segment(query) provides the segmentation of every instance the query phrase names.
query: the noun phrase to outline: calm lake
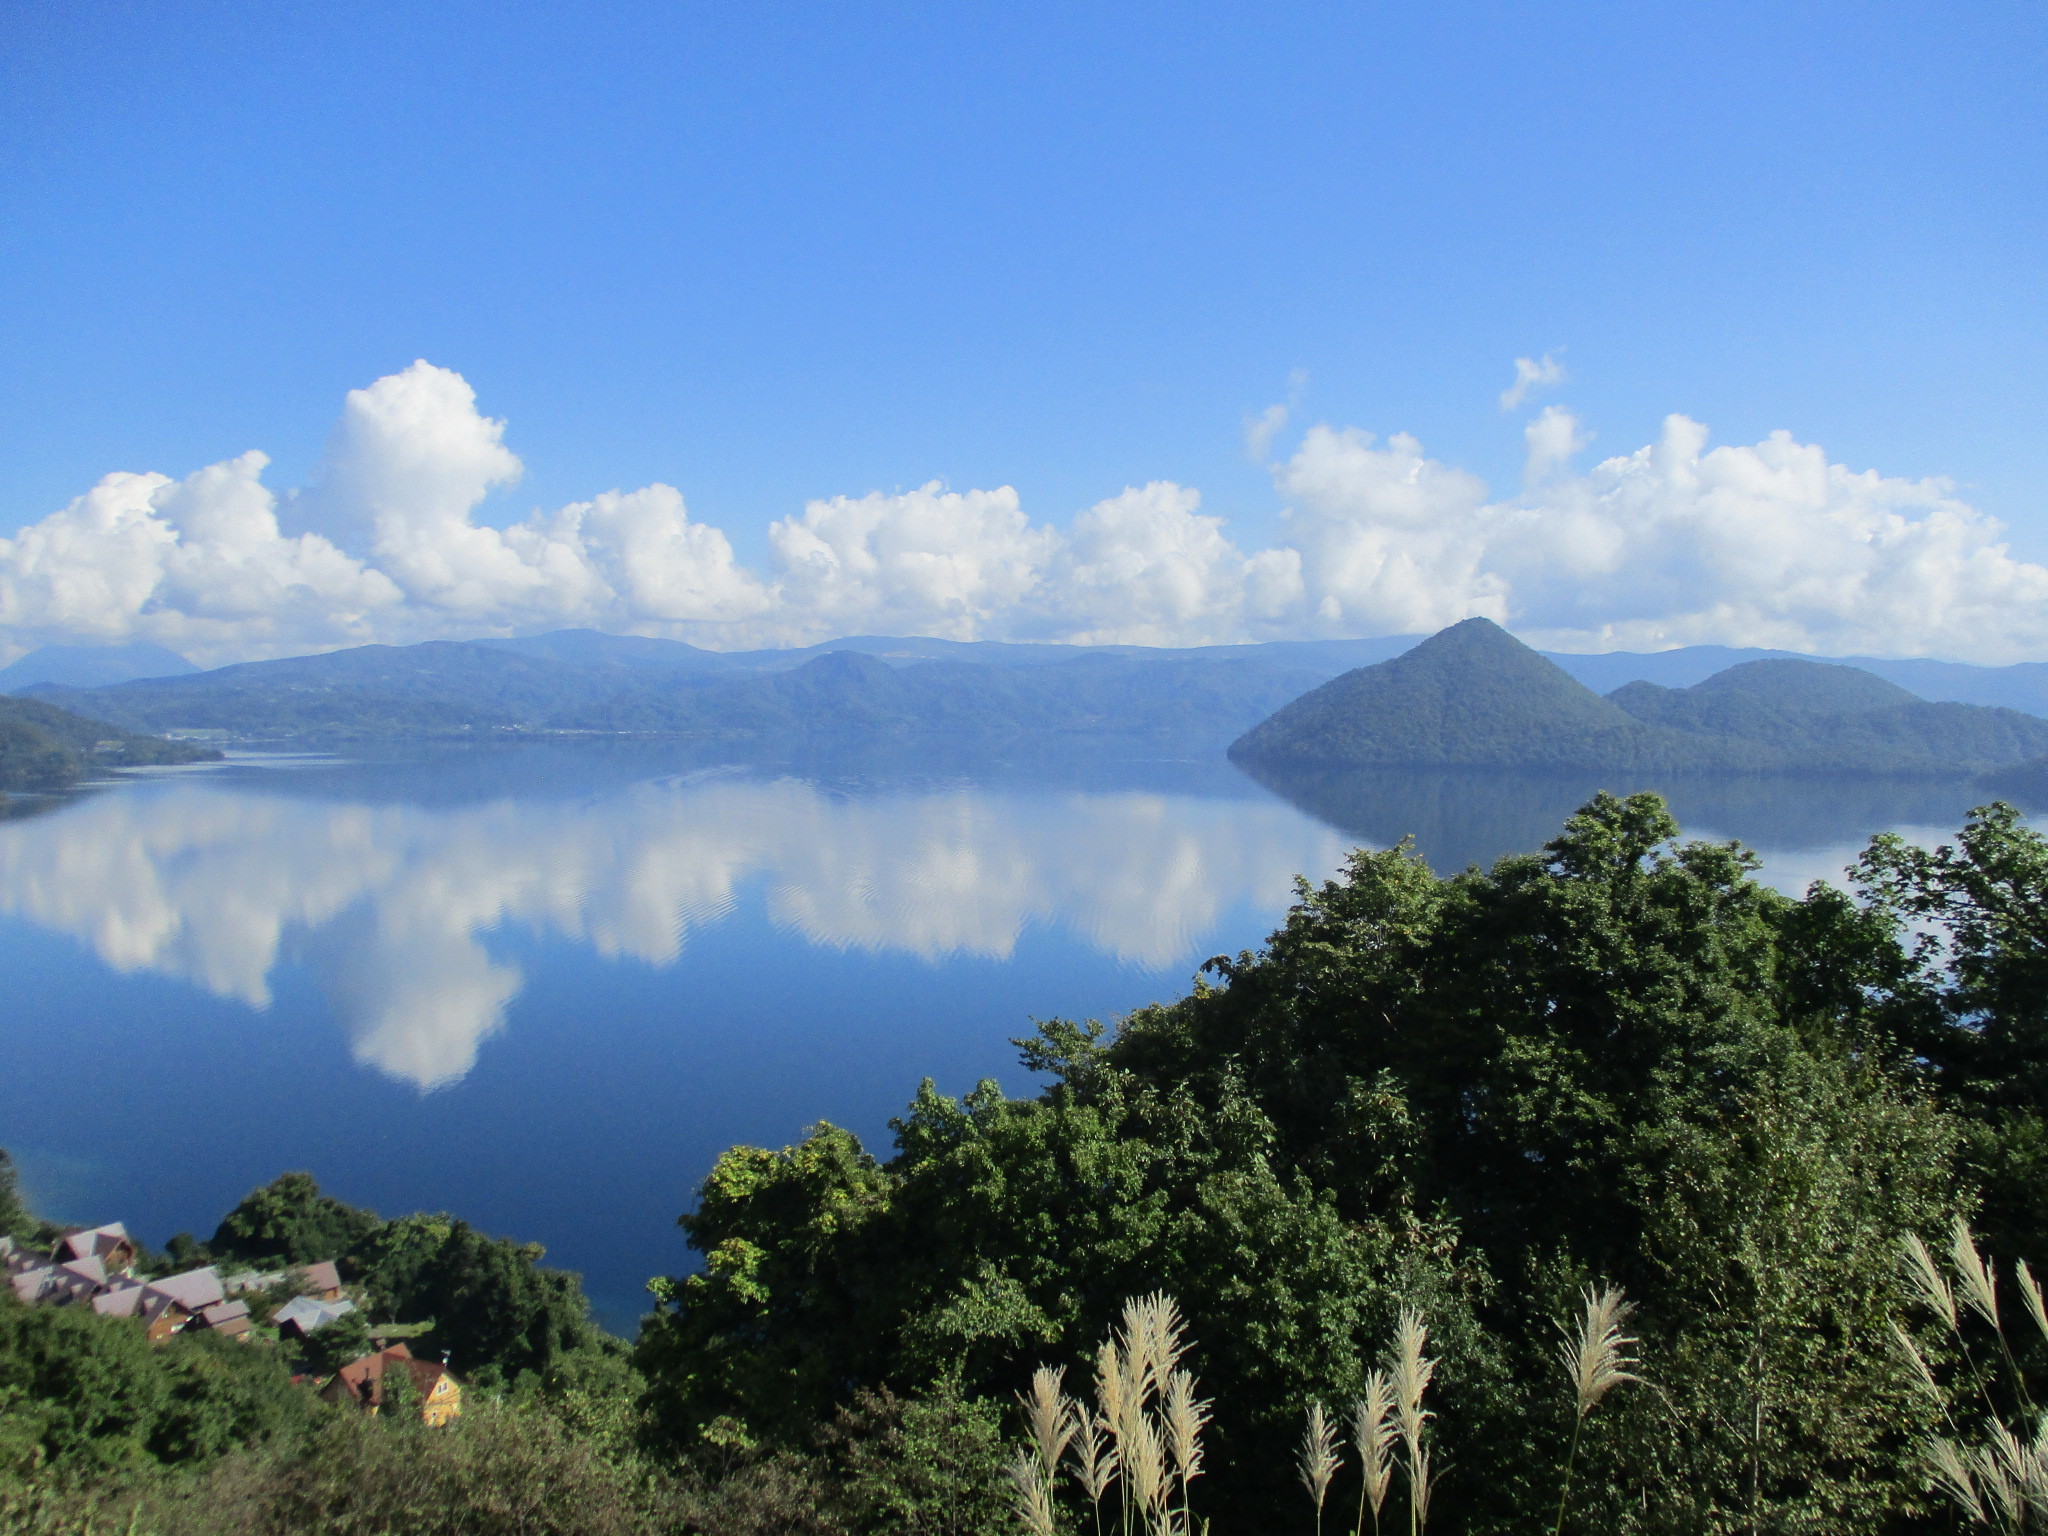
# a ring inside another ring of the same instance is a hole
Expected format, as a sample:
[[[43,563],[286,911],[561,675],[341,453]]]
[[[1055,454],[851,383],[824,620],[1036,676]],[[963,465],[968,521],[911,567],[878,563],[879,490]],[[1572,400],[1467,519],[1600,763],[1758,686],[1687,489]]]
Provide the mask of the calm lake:
[[[605,1321],[630,1332],[648,1276],[689,1266],[675,1220],[720,1149],[739,1141],[784,1145],[821,1118],[851,1127],[886,1156],[889,1124],[925,1075],[955,1094],[990,1076],[1016,1094],[1033,1090],[1008,1041],[1040,1016],[1111,1018],[1182,990],[1205,957],[1258,944],[1290,903],[1295,875],[1325,876],[1361,841],[1383,846],[1408,833],[1440,870],[1539,845],[1598,784],[1479,775],[1384,775],[1261,785],[1222,761],[1146,763],[1097,754],[1033,763],[704,765],[650,747],[538,746],[367,761],[266,757],[133,777],[0,822],[0,1134],[39,1209],[63,1221],[126,1220],[154,1244],[183,1228],[203,1236],[246,1190],[288,1168],[309,1168],[336,1196],[383,1212],[446,1208],[491,1232],[544,1242],[552,1261],[580,1270]],[[1965,785],[1750,780],[1664,785],[1690,833],[1747,840],[1783,889],[1835,876],[1874,831],[1944,837],[1981,796]]]

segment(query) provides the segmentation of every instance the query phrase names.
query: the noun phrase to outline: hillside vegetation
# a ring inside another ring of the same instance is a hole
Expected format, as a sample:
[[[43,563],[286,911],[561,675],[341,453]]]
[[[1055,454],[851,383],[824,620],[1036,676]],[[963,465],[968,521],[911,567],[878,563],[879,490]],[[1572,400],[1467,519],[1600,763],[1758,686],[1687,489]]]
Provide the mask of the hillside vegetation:
[[[1315,1510],[1295,1473],[1306,1418],[1331,1530],[1350,1530],[1366,1486],[1339,1429],[1405,1360],[1416,1404],[1384,1528],[1495,1536],[1538,1529],[1630,1536],[1957,1531],[2008,1495],[2020,1531],[2048,1461],[2031,1405],[2048,1385],[2048,1319],[2017,1260],[2040,1257],[2048,1205],[2048,842],[1993,804],[1935,851],[1877,838],[1854,869],[1855,892],[1769,890],[1740,846],[1685,841],[1656,796],[1595,797],[1542,850],[1441,879],[1404,848],[1364,853],[1301,898],[1263,950],[1213,960],[1188,996],[1137,1011],[1116,1030],[1054,1019],[1018,1044],[1048,1086],[1032,1099],[918,1090],[884,1159],[829,1124],[784,1148],[734,1147],[716,1162],[681,1224],[702,1265],[660,1282],[632,1355],[574,1328],[581,1301],[516,1245],[473,1237],[446,1216],[379,1221],[292,1175],[251,1195],[209,1240],[217,1252],[270,1260],[342,1252],[349,1277],[396,1308],[426,1308],[473,1388],[462,1420],[432,1432],[315,1407],[284,1392],[276,1364],[199,1341],[151,1352],[122,1320],[0,1301],[0,1507],[20,1531],[78,1536],[86,1523],[154,1532],[608,1532],[940,1536],[1095,1529],[1090,1498],[1065,1477],[1048,1491],[1027,1450],[1018,1394],[1056,1408],[1061,1379],[1084,1400],[1127,1303],[1162,1291],[1178,1299],[1182,1405],[1205,1456],[1167,1522],[1155,1501],[1131,1531],[1307,1529]],[[1596,1408],[1558,1357],[1559,1329],[1602,1304],[1629,1380]],[[1027,1523],[1009,1511],[1010,1475],[1038,1491]],[[1141,1454],[1145,1429],[1122,1420],[1118,1442]],[[1120,1482],[1102,1514],[1119,1531]]]
[[[0,695],[0,790],[48,791],[69,788],[95,769],[185,763],[220,758],[219,751],[130,731],[97,719],[87,718],[39,699]]]
[[[1825,772],[1852,774],[1966,774],[2004,768],[2048,754],[2048,721],[2016,711],[1959,703],[1930,703],[1857,668],[1791,659],[1741,663],[1684,690],[1633,681],[1603,698],[1486,619],[1470,619],[1441,632],[1398,658],[1344,674],[1283,707],[1232,743],[1232,756],[1248,764],[1305,768],[1469,768],[1561,773],[1617,771],[1634,773]]]

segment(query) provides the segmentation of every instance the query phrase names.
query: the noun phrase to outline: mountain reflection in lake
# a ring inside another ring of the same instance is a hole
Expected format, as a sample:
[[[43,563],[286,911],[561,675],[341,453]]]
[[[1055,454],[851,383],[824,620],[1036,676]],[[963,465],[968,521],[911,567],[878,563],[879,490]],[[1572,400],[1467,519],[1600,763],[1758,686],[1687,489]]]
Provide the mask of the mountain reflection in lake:
[[[1440,871],[1538,846],[1601,784],[1497,776],[1357,775],[1256,785],[1223,762],[1137,763],[1091,752],[1028,764],[832,763],[707,770],[654,748],[470,752],[384,763],[255,761],[134,779],[0,825],[0,965],[9,982],[0,1021],[0,1135],[49,1215],[128,1220],[157,1243],[179,1227],[205,1231],[250,1185],[307,1166],[343,1197],[388,1211],[445,1207],[491,1230],[546,1242],[554,1260],[581,1269],[609,1321],[630,1328],[643,1278],[687,1262],[671,1225],[719,1149],[738,1140],[783,1144],[821,1117],[851,1126],[878,1148],[922,1075],[957,1094],[985,1075],[1029,1092],[1008,1040],[1040,1016],[1109,1017],[1181,992],[1203,958],[1260,943],[1287,907],[1295,875],[1326,876],[1357,840],[1385,846],[1407,833]],[[1781,885],[1834,875],[1871,832],[1894,826],[1951,831],[1975,798],[1966,787],[1747,780],[1666,786],[1689,829],[1754,842]]]
[[[1775,775],[1739,775],[1629,779],[1615,774],[1555,775],[1469,771],[1417,772],[1392,770],[1290,773],[1261,768],[1254,776],[1310,815],[1368,845],[1387,847],[1407,836],[1438,873],[1452,873],[1475,863],[1486,868],[1506,853],[1535,851],[1557,835],[1566,818],[1604,789],[1619,794],[1651,789],[1664,796],[1687,836],[1738,840],[1768,855],[1845,847],[1844,863],[1877,831],[1910,827],[1954,831],[1972,808],[1993,797],[1968,781]],[[1839,877],[1841,865],[1828,866],[1827,878]]]

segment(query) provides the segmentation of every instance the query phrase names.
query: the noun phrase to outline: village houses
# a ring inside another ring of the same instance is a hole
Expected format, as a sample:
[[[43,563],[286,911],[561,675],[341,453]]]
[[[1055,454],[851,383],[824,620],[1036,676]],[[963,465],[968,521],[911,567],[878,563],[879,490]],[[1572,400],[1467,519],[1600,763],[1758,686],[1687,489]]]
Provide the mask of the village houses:
[[[329,1261],[268,1273],[251,1271],[225,1276],[213,1265],[150,1279],[133,1274],[142,1252],[121,1222],[61,1232],[46,1253],[0,1234],[0,1261],[17,1300],[31,1306],[88,1305],[96,1314],[137,1320],[152,1344],[183,1331],[211,1331],[240,1341],[254,1338],[251,1306],[243,1297],[290,1283],[296,1291],[268,1319],[280,1337],[305,1337],[356,1309],[346,1296],[336,1263]],[[378,1411],[383,1404],[385,1368],[400,1364],[415,1382],[422,1420],[430,1425],[442,1425],[461,1413],[461,1387],[444,1363],[415,1360],[402,1342],[347,1363],[320,1391],[328,1400]]]

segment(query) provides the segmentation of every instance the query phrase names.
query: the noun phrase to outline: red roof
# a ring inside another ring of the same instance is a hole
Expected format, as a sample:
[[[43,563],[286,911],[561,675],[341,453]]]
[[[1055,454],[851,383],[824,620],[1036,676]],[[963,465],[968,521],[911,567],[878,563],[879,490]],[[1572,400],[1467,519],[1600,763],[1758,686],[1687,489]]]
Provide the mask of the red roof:
[[[421,1397],[428,1395],[442,1376],[448,1374],[445,1366],[437,1362],[413,1360],[405,1343],[401,1342],[344,1365],[322,1394],[335,1394],[351,1402],[381,1405],[383,1398],[383,1377],[388,1364],[401,1363],[410,1371]]]

